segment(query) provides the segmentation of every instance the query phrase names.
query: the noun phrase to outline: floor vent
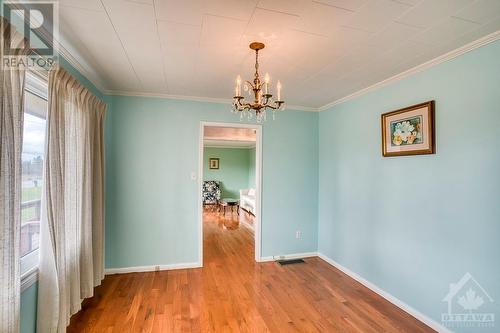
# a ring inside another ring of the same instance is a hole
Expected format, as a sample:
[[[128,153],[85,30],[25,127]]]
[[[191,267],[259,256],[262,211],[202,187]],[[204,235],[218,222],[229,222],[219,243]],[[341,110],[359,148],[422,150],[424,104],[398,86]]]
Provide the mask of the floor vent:
[[[289,260],[278,260],[277,262],[281,265],[286,265],[293,264],[304,263],[306,262],[302,259],[291,259]]]

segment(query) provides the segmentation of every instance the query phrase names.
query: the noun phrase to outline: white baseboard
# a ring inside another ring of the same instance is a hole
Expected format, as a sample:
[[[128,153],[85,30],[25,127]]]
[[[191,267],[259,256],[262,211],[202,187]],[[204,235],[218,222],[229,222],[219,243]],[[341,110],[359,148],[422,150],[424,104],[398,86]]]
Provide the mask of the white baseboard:
[[[118,274],[128,273],[141,272],[148,272],[155,271],[185,269],[198,268],[203,266],[199,263],[182,263],[178,264],[161,265],[139,266],[132,267],[114,268],[105,268],[105,275]]]
[[[347,275],[379,295],[409,314],[438,332],[449,333],[453,332],[434,320],[428,317],[392,295],[377,286],[369,281],[360,276],[354,272],[343,266],[327,256],[319,252],[317,256],[329,264],[335,267]]]
[[[318,252],[306,252],[304,253],[300,253],[284,255],[279,256],[281,255],[262,257],[260,258],[259,262],[267,262],[279,260],[283,260],[298,259],[303,258],[314,257],[318,256]]]

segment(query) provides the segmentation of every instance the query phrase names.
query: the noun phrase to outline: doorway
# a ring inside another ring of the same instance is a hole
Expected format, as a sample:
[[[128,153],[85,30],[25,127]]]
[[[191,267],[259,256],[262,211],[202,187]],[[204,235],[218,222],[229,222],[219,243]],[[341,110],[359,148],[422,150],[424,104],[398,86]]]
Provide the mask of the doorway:
[[[240,228],[251,228],[253,237],[254,258],[257,262],[261,261],[261,192],[262,166],[262,125],[256,125],[233,123],[200,122],[198,183],[199,189],[199,258],[200,266],[203,266],[204,254],[204,227],[214,227],[213,223],[217,223],[226,236],[230,236],[232,231],[236,235]],[[247,177],[245,182],[244,171],[236,170],[243,167],[245,160],[247,164]]]

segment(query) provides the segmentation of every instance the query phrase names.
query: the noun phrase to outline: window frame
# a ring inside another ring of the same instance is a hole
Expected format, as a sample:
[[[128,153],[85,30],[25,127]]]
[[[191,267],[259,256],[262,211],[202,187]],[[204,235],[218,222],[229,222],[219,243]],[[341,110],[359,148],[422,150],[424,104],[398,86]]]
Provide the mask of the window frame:
[[[39,248],[28,253],[20,258],[21,288],[21,292],[23,292],[38,281],[39,252]],[[24,90],[43,99],[48,102],[48,75],[47,71],[36,71],[26,71],[25,83]]]

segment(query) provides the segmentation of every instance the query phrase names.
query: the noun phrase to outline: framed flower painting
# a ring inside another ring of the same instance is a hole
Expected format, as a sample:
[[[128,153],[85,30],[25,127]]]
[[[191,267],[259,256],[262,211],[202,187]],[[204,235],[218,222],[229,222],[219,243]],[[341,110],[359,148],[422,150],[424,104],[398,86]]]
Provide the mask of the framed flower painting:
[[[381,118],[382,132],[382,150],[383,156],[395,156],[410,155],[431,154],[435,154],[434,101],[427,102],[415,105],[394,111],[382,114]]]

